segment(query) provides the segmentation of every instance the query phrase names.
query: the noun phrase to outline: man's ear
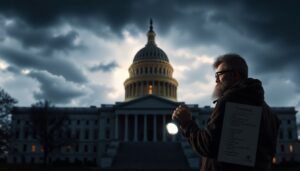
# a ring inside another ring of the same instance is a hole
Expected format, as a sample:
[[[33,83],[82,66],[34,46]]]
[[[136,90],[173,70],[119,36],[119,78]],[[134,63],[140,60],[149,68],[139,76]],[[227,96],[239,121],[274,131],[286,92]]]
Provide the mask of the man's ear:
[[[234,72],[234,79],[237,81],[241,80],[241,76],[239,72]]]

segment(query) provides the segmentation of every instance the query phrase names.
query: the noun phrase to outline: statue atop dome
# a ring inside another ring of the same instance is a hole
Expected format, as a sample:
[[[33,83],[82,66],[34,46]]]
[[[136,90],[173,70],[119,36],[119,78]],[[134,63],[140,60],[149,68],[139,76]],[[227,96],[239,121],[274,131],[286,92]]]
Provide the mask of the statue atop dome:
[[[155,37],[156,35],[154,31],[153,30],[153,22],[151,17],[150,22],[150,28],[147,35],[148,37],[148,43],[146,44],[153,43],[155,45],[156,45],[155,42]]]

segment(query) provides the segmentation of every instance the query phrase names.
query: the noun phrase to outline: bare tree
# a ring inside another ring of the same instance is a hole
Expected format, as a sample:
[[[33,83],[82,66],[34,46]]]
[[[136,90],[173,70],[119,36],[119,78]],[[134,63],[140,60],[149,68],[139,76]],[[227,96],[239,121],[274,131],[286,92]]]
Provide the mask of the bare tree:
[[[32,104],[30,116],[32,134],[34,138],[36,138],[42,147],[43,153],[43,160],[44,164],[48,164],[48,159],[50,154],[55,150],[68,145],[73,145],[71,144],[75,142],[70,133],[70,130],[68,122],[69,121],[68,114],[51,105],[49,101],[45,100],[46,101],[41,101],[33,105]]]
[[[11,135],[11,109],[12,109],[14,104],[18,102],[2,89],[0,87],[0,159],[5,157],[7,155],[9,148],[9,142]]]

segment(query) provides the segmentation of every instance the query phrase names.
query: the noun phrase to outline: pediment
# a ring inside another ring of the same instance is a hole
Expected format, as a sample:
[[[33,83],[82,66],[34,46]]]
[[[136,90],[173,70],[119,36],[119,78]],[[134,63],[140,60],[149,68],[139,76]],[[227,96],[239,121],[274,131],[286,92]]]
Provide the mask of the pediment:
[[[176,102],[153,95],[148,95],[150,96],[147,96],[136,99],[126,102],[119,103],[116,107],[119,109],[173,109],[180,104],[178,103],[180,102]]]

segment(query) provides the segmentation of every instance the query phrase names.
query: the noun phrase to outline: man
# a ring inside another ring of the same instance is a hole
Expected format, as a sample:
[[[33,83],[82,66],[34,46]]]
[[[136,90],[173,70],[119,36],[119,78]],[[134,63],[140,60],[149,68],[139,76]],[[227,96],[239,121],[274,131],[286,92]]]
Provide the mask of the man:
[[[209,118],[207,125],[204,129],[200,129],[192,119],[192,116],[189,110],[186,106],[180,106],[175,109],[172,115],[172,119],[178,121],[183,134],[188,140],[194,150],[202,156],[202,162],[201,171],[249,171],[247,170],[264,171],[271,170],[272,159],[275,154],[279,121],[276,115],[272,113],[269,107],[264,100],[264,91],[260,81],[256,79],[248,78],[248,67],[244,59],[240,56],[236,54],[226,54],[217,58],[213,65],[216,72],[215,74],[216,84],[213,95],[217,99],[215,108]],[[261,106],[262,110],[257,147],[255,166],[252,167],[229,163],[221,162],[217,160],[218,156],[220,140],[222,131],[223,121],[225,109],[225,104],[228,102],[257,106]]]

